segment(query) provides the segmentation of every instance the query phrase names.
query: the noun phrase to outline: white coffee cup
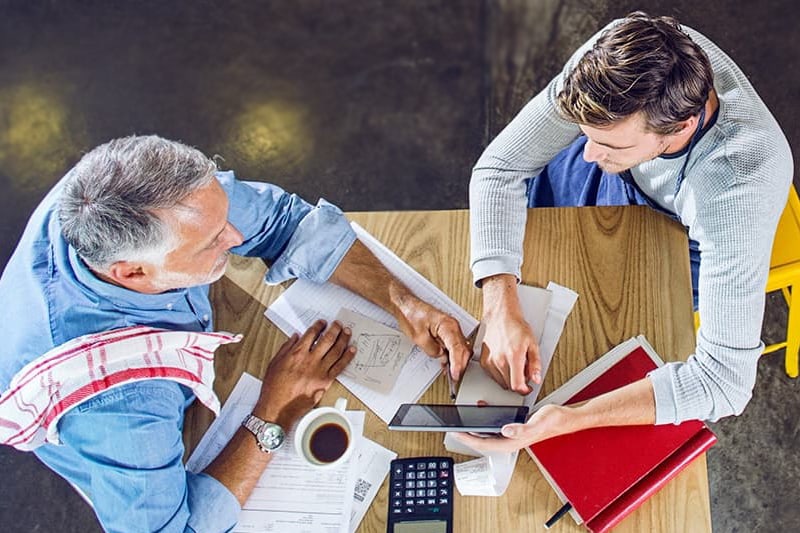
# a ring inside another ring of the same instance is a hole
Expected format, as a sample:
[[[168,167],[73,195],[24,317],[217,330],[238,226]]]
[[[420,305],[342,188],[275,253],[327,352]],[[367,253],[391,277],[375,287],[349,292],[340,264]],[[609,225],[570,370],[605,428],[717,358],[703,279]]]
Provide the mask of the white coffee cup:
[[[314,467],[319,468],[332,468],[346,461],[350,456],[355,446],[352,423],[344,414],[347,403],[346,398],[338,398],[333,407],[322,407],[313,409],[302,418],[298,424],[295,432],[294,441],[296,453]]]

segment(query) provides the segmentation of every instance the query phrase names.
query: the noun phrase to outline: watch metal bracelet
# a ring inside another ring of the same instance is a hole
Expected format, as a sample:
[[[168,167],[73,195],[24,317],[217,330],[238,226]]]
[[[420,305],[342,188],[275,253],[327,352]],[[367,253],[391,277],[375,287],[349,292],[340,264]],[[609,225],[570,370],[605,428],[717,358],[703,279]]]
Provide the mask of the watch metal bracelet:
[[[243,421],[243,425],[252,433],[257,436],[259,431],[266,425],[266,421],[262,420],[254,415],[248,414]]]

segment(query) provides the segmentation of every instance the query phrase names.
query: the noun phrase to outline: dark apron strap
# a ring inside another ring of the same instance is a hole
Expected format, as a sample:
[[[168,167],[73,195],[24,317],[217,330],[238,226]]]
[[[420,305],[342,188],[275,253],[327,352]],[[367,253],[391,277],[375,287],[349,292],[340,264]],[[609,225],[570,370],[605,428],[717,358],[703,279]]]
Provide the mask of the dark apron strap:
[[[685,177],[685,171],[688,164],[689,158],[693,149],[701,135],[705,117],[705,105],[701,111],[699,121],[691,140],[687,151],[686,158],[683,164],[676,183],[674,193],[677,196],[680,187]]]
[[[701,111],[697,127],[690,141],[684,161],[676,181],[674,192],[676,197],[681,185],[685,178],[685,172],[691,153],[702,133],[702,129],[705,119],[705,106]],[[625,170],[619,174],[621,179],[636,190],[649,204],[649,206],[669,216],[675,220],[679,219],[677,214],[664,208],[659,204],[650,198],[647,194],[643,192],[634,179],[630,170]]]

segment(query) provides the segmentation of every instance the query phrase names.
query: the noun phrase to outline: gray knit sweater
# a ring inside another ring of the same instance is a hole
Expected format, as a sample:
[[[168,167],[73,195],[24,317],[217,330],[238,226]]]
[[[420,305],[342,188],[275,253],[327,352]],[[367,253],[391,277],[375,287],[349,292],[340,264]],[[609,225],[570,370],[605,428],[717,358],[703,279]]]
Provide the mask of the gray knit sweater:
[[[684,30],[706,51],[714,71],[714,85],[720,102],[716,123],[704,134],[690,154],[685,179],[676,195],[673,186],[686,157],[656,158],[630,170],[640,189],[666,209],[676,213],[700,246],[699,303],[701,326],[696,338],[696,352],[684,363],[670,363],[649,374],[655,390],[656,424],[677,423],[689,419],[715,420],[733,414],[740,414],[751,397],[758,360],[763,348],[760,336],[765,297],[764,291],[775,229],[786,200],[793,173],[791,150],[780,128],[743,73],[727,55],[701,34],[685,26]],[[553,104],[567,74],[599,36],[600,31],[574,53],[563,69],[542,92],[535,96],[485,150],[473,169],[470,191],[472,273],[475,281],[500,273],[512,273],[519,278],[526,216],[526,179],[537,175],[548,162],[580,134],[579,127],[559,117]]]

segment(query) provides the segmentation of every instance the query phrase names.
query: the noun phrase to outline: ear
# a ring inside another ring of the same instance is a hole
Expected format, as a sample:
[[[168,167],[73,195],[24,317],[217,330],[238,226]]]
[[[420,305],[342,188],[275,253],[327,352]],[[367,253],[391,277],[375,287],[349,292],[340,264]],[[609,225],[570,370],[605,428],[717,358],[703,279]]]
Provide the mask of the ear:
[[[115,284],[134,291],[147,293],[152,291],[151,284],[151,276],[150,269],[145,265],[139,262],[117,261],[110,266],[104,275],[108,280]]]
[[[697,126],[699,119],[699,115],[695,115],[679,123],[680,128],[671,135],[681,135],[685,134],[689,132],[694,132]]]

